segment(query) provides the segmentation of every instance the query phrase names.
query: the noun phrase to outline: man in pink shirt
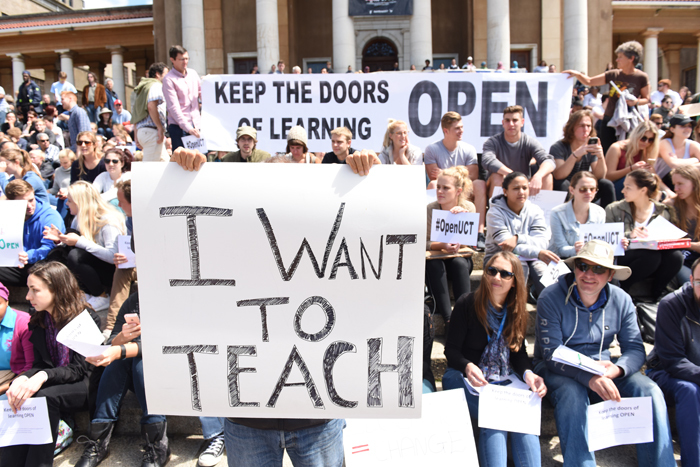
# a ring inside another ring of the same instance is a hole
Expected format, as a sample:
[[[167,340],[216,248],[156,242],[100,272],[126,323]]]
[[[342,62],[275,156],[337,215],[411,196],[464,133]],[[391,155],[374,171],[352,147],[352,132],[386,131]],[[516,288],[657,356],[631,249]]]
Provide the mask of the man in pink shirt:
[[[200,78],[195,70],[187,68],[189,57],[187,50],[180,45],[171,47],[169,54],[172,68],[163,79],[163,91],[167,109],[168,130],[172,143],[173,151],[179,147],[183,147],[182,137],[189,135],[200,137],[199,129],[200,125],[199,99],[201,95],[201,89]]]

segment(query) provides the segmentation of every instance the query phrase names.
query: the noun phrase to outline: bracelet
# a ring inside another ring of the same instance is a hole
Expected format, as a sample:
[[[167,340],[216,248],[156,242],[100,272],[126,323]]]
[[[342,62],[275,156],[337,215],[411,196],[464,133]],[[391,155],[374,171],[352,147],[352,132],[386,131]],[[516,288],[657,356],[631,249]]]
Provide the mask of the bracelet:
[[[121,345],[119,346],[121,351],[120,359],[125,359],[126,357],[126,349],[125,345]]]

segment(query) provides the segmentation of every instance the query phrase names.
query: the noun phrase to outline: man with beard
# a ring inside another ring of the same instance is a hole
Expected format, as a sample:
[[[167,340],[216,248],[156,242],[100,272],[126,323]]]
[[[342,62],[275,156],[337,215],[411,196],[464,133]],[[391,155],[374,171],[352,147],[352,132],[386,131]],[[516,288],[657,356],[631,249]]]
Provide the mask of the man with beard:
[[[243,126],[238,128],[237,133],[237,142],[239,149],[238,151],[228,153],[222,158],[222,162],[263,162],[271,157],[271,154],[256,148],[257,140],[257,132],[255,128],[248,126]]]

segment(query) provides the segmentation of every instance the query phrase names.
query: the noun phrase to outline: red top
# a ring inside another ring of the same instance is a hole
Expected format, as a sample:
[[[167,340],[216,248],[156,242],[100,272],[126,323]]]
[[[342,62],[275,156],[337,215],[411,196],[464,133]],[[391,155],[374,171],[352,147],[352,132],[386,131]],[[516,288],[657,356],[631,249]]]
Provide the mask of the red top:
[[[625,168],[626,166],[626,150],[621,150],[621,152],[620,157],[618,161],[617,170],[621,170]],[[642,153],[640,152],[639,151],[637,155],[633,157],[633,163],[635,163],[641,161]]]

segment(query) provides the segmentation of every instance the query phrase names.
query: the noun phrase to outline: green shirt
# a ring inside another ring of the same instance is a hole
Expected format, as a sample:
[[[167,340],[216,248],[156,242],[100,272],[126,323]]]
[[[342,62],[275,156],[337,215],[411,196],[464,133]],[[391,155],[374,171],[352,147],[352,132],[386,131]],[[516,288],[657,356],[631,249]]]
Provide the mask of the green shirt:
[[[270,153],[260,150],[256,148],[252,152],[251,156],[247,159],[242,158],[240,150],[233,152],[229,152],[222,158],[222,162],[263,162],[271,157]]]

